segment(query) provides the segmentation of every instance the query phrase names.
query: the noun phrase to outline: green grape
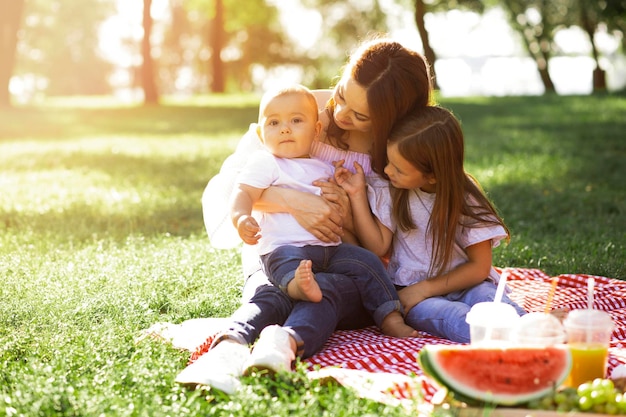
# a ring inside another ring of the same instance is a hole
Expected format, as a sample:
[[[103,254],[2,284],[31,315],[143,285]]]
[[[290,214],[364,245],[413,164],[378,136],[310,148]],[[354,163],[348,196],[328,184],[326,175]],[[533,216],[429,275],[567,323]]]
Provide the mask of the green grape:
[[[548,395],[540,399],[540,409],[549,410],[553,408],[554,404],[552,396]]]
[[[565,413],[566,412],[572,411],[573,407],[574,408],[571,403],[560,403],[562,404],[558,404],[556,408],[556,411]]]
[[[593,402],[589,396],[580,396],[578,402],[578,407],[579,407],[581,411],[586,411],[590,410],[593,406]]]
[[[619,410],[616,403],[607,403],[605,406],[604,412],[609,415],[615,415],[619,414]]]
[[[536,399],[528,402],[526,405],[528,409],[536,410],[540,410],[541,408],[541,399]]]
[[[618,394],[618,396],[616,398],[616,404],[621,414],[626,414],[626,395],[622,394]]]
[[[595,378],[591,383],[592,388],[595,389],[600,389],[606,392],[611,392],[615,389],[613,381],[609,379],[597,378]]]
[[[606,403],[609,404],[616,404],[617,402],[617,398],[619,394],[615,388],[611,389],[613,390],[607,392],[606,399]]]
[[[607,399],[607,395],[606,394],[603,390],[599,389],[595,389],[590,392],[589,397],[591,400],[593,405],[601,405],[605,403]]]
[[[598,414],[605,414],[605,404],[603,403],[599,403],[601,404],[595,404],[591,407],[591,411]]]
[[[592,384],[591,382],[586,382],[581,384],[580,384],[577,389],[577,393],[579,397],[588,396],[586,395],[590,394],[593,389]]]
[[[554,394],[554,403],[557,405],[565,404],[569,403],[569,398],[568,394],[564,391],[559,391]]]

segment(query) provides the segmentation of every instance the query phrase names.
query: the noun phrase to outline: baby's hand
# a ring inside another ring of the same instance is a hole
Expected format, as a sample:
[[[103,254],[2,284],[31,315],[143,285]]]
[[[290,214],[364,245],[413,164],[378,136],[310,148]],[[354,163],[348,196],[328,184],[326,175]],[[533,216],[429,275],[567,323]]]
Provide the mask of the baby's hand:
[[[257,222],[253,217],[248,215],[244,215],[239,218],[237,222],[237,229],[240,237],[246,244],[253,245],[257,244],[261,236],[260,231],[261,231],[260,227]]]

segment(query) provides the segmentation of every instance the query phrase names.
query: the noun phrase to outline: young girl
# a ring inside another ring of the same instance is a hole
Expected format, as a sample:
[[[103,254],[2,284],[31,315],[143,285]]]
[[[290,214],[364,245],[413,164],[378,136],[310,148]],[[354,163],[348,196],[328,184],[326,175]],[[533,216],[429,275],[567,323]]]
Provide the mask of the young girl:
[[[353,174],[344,167],[339,167],[336,172],[337,181],[348,193],[351,201],[356,234],[364,246],[381,256],[393,247],[388,268],[406,312],[406,323],[417,329],[458,342],[470,342],[469,325],[465,322],[466,315],[475,303],[494,300],[499,276],[492,265],[492,248],[498,246],[502,239],[509,239],[508,229],[474,178],[464,171],[464,139],[460,124],[450,111],[440,107],[426,107],[414,112],[399,122],[390,134],[387,150],[388,162],[384,170],[391,184],[367,188],[361,167],[355,164],[357,174]],[[505,295],[502,301],[514,306],[520,315],[525,314],[524,310]]]

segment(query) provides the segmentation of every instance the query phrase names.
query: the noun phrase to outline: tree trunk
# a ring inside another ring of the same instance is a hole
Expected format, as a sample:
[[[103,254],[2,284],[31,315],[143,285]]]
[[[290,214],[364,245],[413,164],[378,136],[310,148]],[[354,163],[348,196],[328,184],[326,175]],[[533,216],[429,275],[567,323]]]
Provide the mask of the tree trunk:
[[[424,50],[424,55],[430,66],[431,76],[433,84],[433,88],[437,90],[439,87],[437,81],[435,69],[436,55],[429,41],[429,35],[425,27],[425,20],[426,8],[423,0],[415,0],[415,20],[416,24]]]
[[[212,52],[211,58],[212,76],[211,91],[217,93],[221,93],[225,92],[225,80],[224,67],[221,56],[221,52],[224,46],[225,35],[224,32],[224,11],[223,0],[215,0],[215,16],[212,23],[210,43]]]
[[[154,63],[151,54],[151,44],[150,40],[153,22],[150,11],[151,9],[152,0],[143,0],[143,14],[142,25],[143,23],[144,34],[141,45],[141,50],[143,61],[141,71],[141,78],[144,95],[144,104],[154,104],[158,103],[158,94],[155,82],[155,78]]]
[[[0,0],[0,10],[3,10],[0,14],[0,107],[11,107],[11,98],[9,89],[9,85],[14,69],[16,59],[17,33],[20,27],[24,4],[24,0]]]
[[[552,93],[557,92],[549,74],[549,67],[550,51],[541,48],[542,41],[549,46],[551,39],[542,39],[534,37],[534,26],[527,23],[523,25],[517,21],[518,13],[514,6],[514,2],[504,0],[503,3],[509,14],[510,22],[514,29],[518,31],[524,43],[526,49],[531,58],[535,61],[540,78],[544,86],[545,93]],[[532,34],[527,36],[527,33]]]
[[[592,54],[596,65],[593,74],[593,92],[605,91],[607,87],[606,84],[606,72],[600,67],[598,50],[596,46],[594,37],[596,25],[592,21],[589,15],[585,1],[581,0],[579,2],[580,12],[581,26],[588,36],[592,47]]]
[[[556,91],[554,84],[549,73],[548,67],[547,65],[543,68],[538,68],[539,74],[541,79],[544,86],[545,93],[555,93]]]

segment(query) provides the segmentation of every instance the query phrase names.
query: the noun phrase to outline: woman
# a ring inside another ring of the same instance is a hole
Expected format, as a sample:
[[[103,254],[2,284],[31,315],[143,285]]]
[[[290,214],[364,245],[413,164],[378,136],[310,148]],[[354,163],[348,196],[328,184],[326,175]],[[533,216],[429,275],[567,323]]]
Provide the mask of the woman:
[[[359,328],[372,324],[372,320],[363,309],[358,289],[351,279],[337,275],[332,279],[320,279],[318,283],[324,295],[321,302],[299,302],[294,305],[279,289],[269,284],[260,269],[258,257],[244,247],[242,258],[245,276],[244,297],[251,297],[231,317],[230,328],[217,338],[210,350],[181,373],[176,380],[181,383],[202,384],[233,393],[239,385],[238,377],[248,367],[277,369],[289,368],[295,353],[306,358],[317,352],[335,329]],[[312,149],[311,156],[330,162],[343,160],[346,167],[358,161],[368,175],[382,173],[386,162],[386,140],[394,123],[414,109],[431,105],[432,91],[428,65],[421,55],[389,39],[375,39],[361,45],[351,56],[328,101],[329,92],[317,91],[318,103],[326,103],[322,110],[323,133]],[[348,198],[338,186],[331,182],[315,182],[321,189],[323,197],[284,188],[270,187],[263,194],[255,209],[268,212],[290,212],[305,229],[322,241],[355,241]],[[209,185],[203,199],[207,229],[214,245],[222,234],[219,224],[229,225],[230,221],[215,213],[217,193],[230,194]],[[283,323],[282,328],[271,327],[259,341],[251,357],[248,345],[254,342],[265,327]],[[220,175],[235,175],[237,161],[237,156],[224,164],[235,168],[221,171]],[[217,178],[214,184],[230,184],[223,178]],[[248,137],[251,148],[261,146]],[[288,349],[276,349],[287,341]]]

